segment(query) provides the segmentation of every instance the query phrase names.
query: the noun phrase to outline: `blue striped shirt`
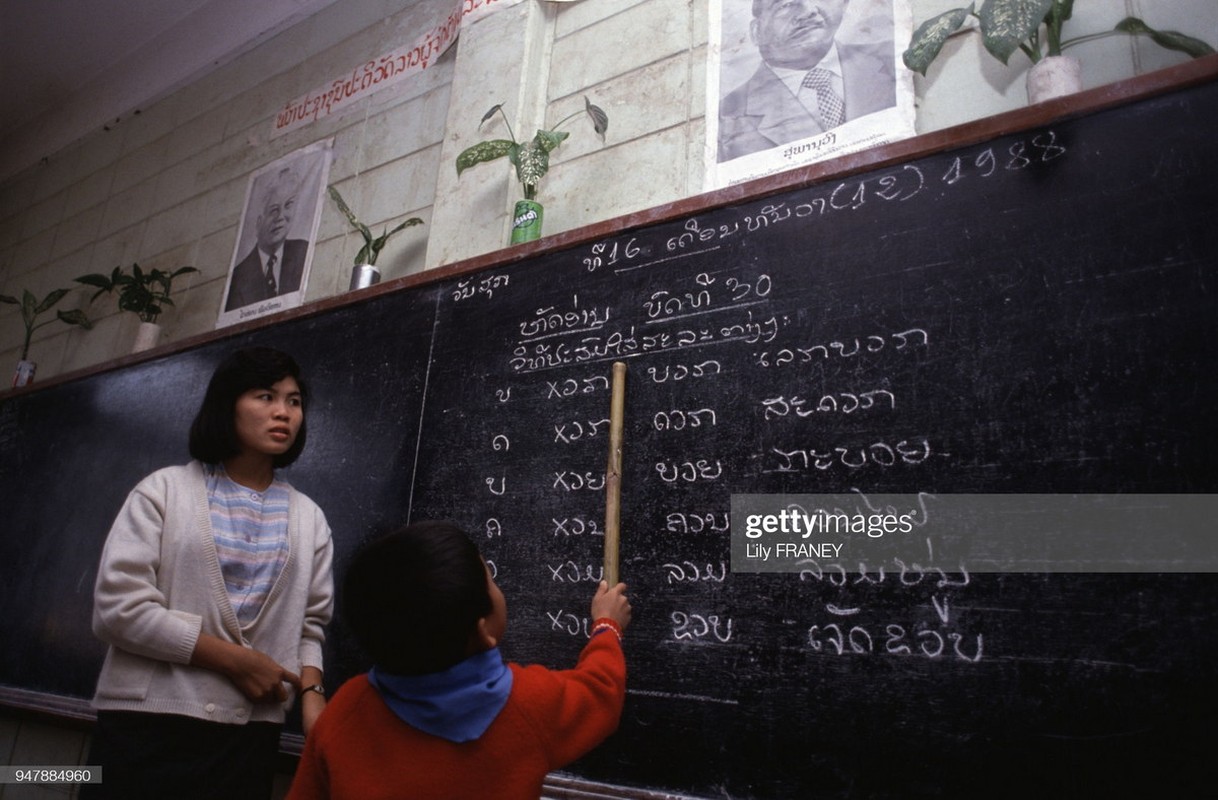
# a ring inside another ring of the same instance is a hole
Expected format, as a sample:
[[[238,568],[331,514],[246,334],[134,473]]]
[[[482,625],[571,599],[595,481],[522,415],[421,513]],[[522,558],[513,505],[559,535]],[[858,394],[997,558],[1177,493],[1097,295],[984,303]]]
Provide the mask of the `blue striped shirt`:
[[[207,480],[210,517],[218,559],[231,604],[241,625],[248,626],[257,617],[270,593],[286,561],[289,547],[288,532],[289,489],[287,483],[275,478],[265,492],[258,492],[235,482],[229,477],[221,464],[208,469]]]

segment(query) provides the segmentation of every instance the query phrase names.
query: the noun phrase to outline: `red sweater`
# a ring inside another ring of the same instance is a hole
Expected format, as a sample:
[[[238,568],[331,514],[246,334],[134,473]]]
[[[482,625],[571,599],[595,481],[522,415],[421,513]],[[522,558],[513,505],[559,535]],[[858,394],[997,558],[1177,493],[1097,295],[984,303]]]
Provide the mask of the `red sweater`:
[[[612,633],[603,633],[590,639],[573,670],[559,671],[510,664],[514,679],[507,703],[483,735],[477,740],[457,744],[416,730],[393,714],[363,674],[346,682],[334,696],[308,736],[287,800],[372,800],[396,798],[451,800],[478,798],[538,800],[545,775],[587,753],[617,728],[625,696],[625,662],[620,643]]]

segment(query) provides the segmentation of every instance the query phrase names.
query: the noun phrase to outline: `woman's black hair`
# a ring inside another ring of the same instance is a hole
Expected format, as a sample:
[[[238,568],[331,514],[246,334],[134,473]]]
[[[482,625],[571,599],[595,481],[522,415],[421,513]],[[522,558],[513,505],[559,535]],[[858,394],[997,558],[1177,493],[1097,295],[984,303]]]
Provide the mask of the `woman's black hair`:
[[[392,674],[417,675],[443,671],[467,658],[471,635],[476,631],[478,620],[492,612],[486,567],[476,546],[460,528],[448,522],[428,521],[412,524],[362,546],[345,573],[341,602],[343,617],[362,648],[379,669]]]
[[[252,347],[233,352],[215,369],[200,407],[190,428],[189,449],[191,457],[208,464],[217,464],[242,452],[235,426],[235,409],[238,398],[249,389],[268,389],[285,377],[295,378],[301,393],[302,411],[307,409],[308,393],[299,365],[290,355],[268,347]],[[292,445],[287,451],[274,457],[273,466],[277,468],[291,465],[298,457],[305,447],[307,415],[303,415],[300,428]]]

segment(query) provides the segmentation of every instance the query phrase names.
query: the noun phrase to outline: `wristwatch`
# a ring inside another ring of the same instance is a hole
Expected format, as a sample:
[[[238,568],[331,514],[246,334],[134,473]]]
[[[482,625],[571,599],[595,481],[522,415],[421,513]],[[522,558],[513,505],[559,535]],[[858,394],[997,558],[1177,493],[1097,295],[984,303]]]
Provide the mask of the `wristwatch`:
[[[308,692],[315,692],[324,698],[326,694],[325,691],[324,686],[320,684],[314,684],[303,688],[301,691],[301,695]]]

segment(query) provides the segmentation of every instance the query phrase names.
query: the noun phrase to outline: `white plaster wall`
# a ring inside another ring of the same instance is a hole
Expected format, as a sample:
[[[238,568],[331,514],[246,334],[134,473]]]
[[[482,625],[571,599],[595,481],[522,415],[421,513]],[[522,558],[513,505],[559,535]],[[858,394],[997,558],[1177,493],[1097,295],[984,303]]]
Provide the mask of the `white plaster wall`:
[[[273,113],[290,100],[417,36],[424,22],[454,0],[343,0],[158,103],[122,118],[0,185],[0,293],[17,295],[27,287],[40,297],[80,275],[138,262],[145,268],[194,265],[202,272],[179,279],[174,295],[177,306],[162,316],[167,342],[207,332],[215,326],[250,172],[282,155],[321,139],[335,137],[335,158],[330,177],[362,219],[376,230],[416,215],[427,224],[398,233],[377,262],[388,279],[499,249],[508,241],[511,207],[521,193],[506,159],[455,175],[455,155],[475,141],[507,134],[500,120],[477,124],[488,107],[501,101],[520,139],[582,107],[584,95],[606,110],[611,122],[603,143],[583,117],[569,122],[570,138],[555,152],[537,198],[546,206],[544,233],[552,234],[702,193],[707,15],[705,0],[585,0],[568,4],[526,0],[468,25],[453,49],[416,78],[372,96],[351,111],[270,139]],[[919,132],[933,131],[1025,105],[1025,57],[1017,53],[1006,67],[985,53],[975,33],[954,36],[925,78],[916,77]],[[88,303],[89,290],[80,287],[59,308],[85,307],[98,326],[90,332],[53,323],[38,332],[31,352],[41,379],[127,354],[138,320],[118,312],[113,297]],[[1218,45],[1218,4],[1212,0],[1078,0],[1068,36],[1105,30],[1129,13],[1156,27],[1181,29]],[[1088,88],[1180,62],[1186,58],[1141,40],[1113,37],[1072,50],[1084,61],[1083,79]],[[309,302],[345,292],[360,239],[326,199],[307,292]],[[22,330],[16,307],[0,305],[0,381],[7,381],[18,357]],[[915,24],[961,3],[957,0],[910,0]]]
[[[189,264],[202,271],[175,281],[175,306],[160,317],[168,342],[214,329],[251,171],[313,141],[335,137],[335,157],[330,177],[363,220],[376,229],[409,216],[429,218],[455,56],[452,50],[417,77],[366,99],[351,110],[271,140],[273,114],[287,102],[416,37],[439,8],[452,9],[452,0],[350,0],[330,7],[172,96],[120,119],[0,185],[0,293],[19,296],[26,287],[40,297],[57,287],[77,287],[72,278],[91,272],[108,272],[117,265],[170,269]],[[92,291],[80,286],[55,308],[84,308],[96,324],[92,332],[53,323],[37,331],[31,351],[40,379],[112,359],[129,352],[139,320],[119,311],[113,295],[89,302]],[[326,298],[347,289],[351,261],[362,241],[326,199],[305,300]],[[378,265],[389,278],[422,268],[427,226],[402,231],[383,253]],[[0,361],[7,381],[18,358],[23,329],[16,306],[0,305]]]

